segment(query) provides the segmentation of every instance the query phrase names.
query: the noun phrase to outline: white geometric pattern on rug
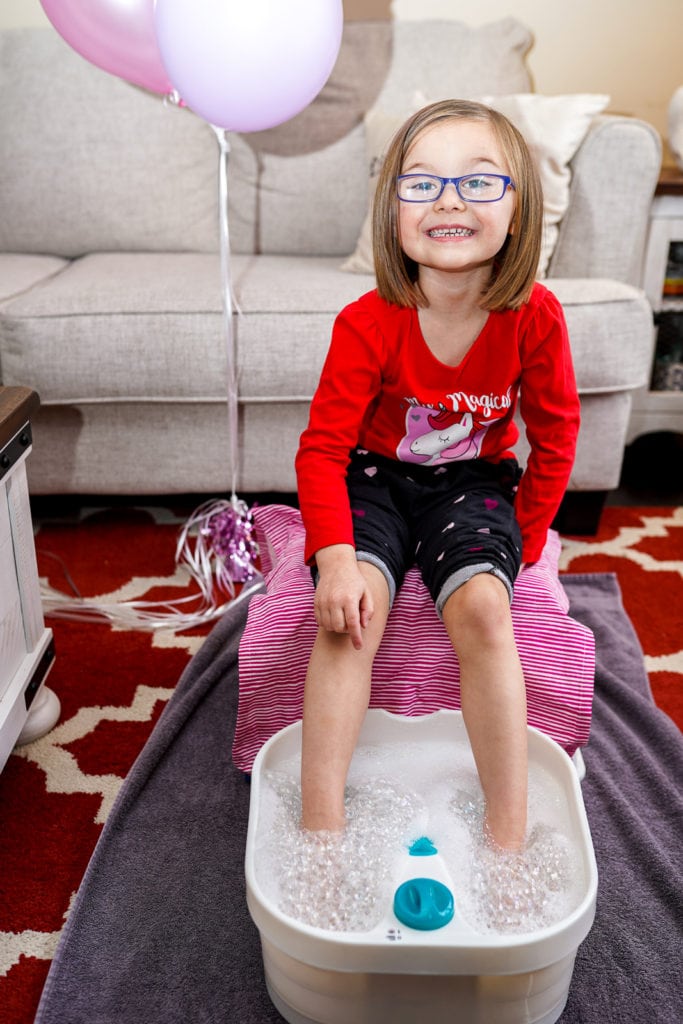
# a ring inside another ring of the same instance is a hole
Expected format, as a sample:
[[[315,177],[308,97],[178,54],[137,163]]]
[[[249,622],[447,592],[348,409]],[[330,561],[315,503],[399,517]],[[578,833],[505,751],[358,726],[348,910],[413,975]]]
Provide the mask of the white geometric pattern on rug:
[[[28,930],[20,933],[0,932],[0,977],[8,974],[11,968],[17,964],[22,956],[45,960],[52,960],[54,956],[62,930],[51,932],[32,931]]]
[[[667,538],[670,528],[683,528],[683,508],[677,507],[665,515],[641,516],[642,526],[621,527],[614,538],[602,542],[586,541],[563,538],[559,566],[562,571],[571,571],[573,561],[584,555],[603,555],[627,559],[649,572],[677,572],[683,579],[683,560],[659,560],[648,553],[638,550],[635,546],[644,538]],[[645,666],[648,673],[661,672],[683,673],[683,645],[678,651],[656,656],[644,655]]]
[[[683,508],[673,508],[670,514],[661,516],[642,516],[642,526],[621,527],[614,538],[600,542],[569,539],[563,538],[559,565],[562,571],[570,571],[573,560],[584,555],[597,555],[601,554],[630,560],[646,570],[655,572],[662,571],[676,572],[683,577],[683,563],[679,560],[660,561],[649,554],[634,548],[642,539],[668,537],[669,528],[683,528]]]
[[[102,613],[101,622],[108,619],[115,632],[135,629],[139,619],[135,609],[130,609],[126,606],[131,602],[151,605],[139,609],[148,620],[154,615],[163,622],[172,618],[171,612],[176,610],[183,615],[194,615],[204,604],[196,583],[192,582],[189,572],[184,566],[177,566],[173,574],[168,576],[134,576],[119,587],[109,592],[77,598],[72,594],[54,590],[45,577],[40,577],[41,595],[48,611],[54,608],[57,615],[69,617],[68,613],[73,613],[73,617],[82,621],[92,621],[94,612],[100,609]],[[193,655],[201,645],[202,637],[176,637],[174,642],[162,645],[186,649]],[[176,588],[186,592],[178,597],[151,601],[145,596],[154,588]],[[157,628],[172,633],[174,623],[170,620],[168,626],[162,625]],[[225,602],[230,601],[226,595]]]
[[[151,720],[157,701],[167,701],[173,693],[173,688],[163,687],[150,687],[143,684],[137,687],[130,705],[93,706],[81,708],[69,719],[59,724],[47,735],[16,750],[15,754],[37,765],[45,773],[45,786],[48,793],[70,794],[75,793],[99,794],[102,798],[94,822],[99,825],[104,823],[123,781],[121,777],[113,774],[91,775],[81,769],[75,756],[64,747],[92,733],[102,721],[131,722],[141,722]]]
[[[17,964],[22,956],[33,957],[37,959],[52,960],[54,956],[61,934],[62,928],[50,932],[33,930],[26,930],[19,933],[0,931],[0,977],[9,973],[10,969]],[[64,914],[63,919],[65,924],[71,910],[76,896],[75,890],[71,895],[68,907]]]
[[[116,775],[91,775],[81,769],[75,757],[63,747],[91,733],[101,721],[135,722],[150,721],[157,701],[167,701],[173,693],[173,687],[151,687],[141,684],[136,690],[130,705],[88,706],[81,708],[69,719],[60,723],[47,735],[16,750],[15,754],[34,763],[45,772],[47,792],[68,793],[99,793],[102,798],[95,820],[96,825],[104,823],[124,779]],[[188,576],[185,570],[177,569],[172,577],[134,577],[117,590],[86,598],[89,605],[110,605],[124,601],[139,600],[154,587],[187,586]],[[167,629],[159,629],[152,634],[152,647],[159,649],[184,649],[190,657],[198,651],[205,638],[201,636],[180,636]],[[114,624],[110,627],[116,632],[126,631],[126,626]]]
[[[679,673],[683,674],[683,649],[676,652],[664,655],[656,656],[645,655],[645,664],[647,672],[666,672]]]

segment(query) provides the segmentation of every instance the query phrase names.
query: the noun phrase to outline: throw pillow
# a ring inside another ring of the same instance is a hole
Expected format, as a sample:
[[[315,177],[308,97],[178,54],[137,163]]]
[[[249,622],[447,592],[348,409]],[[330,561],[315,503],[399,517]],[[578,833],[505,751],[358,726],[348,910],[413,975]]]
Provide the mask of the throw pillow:
[[[525,139],[539,170],[544,198],[544,230],[538,276],[545,277],[559,233],[559,224],[568,207],[571,173],[569,165],[587,134],[593,119],[607,107],[610,97],[602,94],[582,94],[547,96],[529,93],[504,96],[483,96],[482,101],[505,115],[518,129]]]
[[[504,114],[522,133],[537,163],[544,192],[544,230],[538,278],[545,277],[559,233],[559,224],[568,206],[571,175],[569,164],[588,132],[592,119],[606,108],[610,97],[600,94],[585,94],[546,96],[528,93],[498,96],[486,95],[479,99]],[[393,134],[419,105],[414,105],[404,116],[390,115],[378,109],[369,111],[365,119],[366,141],[366,155],[370,172],[369,206],[355,250],[342,266],[343,271],[374,274],[372,255],[372,225],[371,206],[382,157]]]

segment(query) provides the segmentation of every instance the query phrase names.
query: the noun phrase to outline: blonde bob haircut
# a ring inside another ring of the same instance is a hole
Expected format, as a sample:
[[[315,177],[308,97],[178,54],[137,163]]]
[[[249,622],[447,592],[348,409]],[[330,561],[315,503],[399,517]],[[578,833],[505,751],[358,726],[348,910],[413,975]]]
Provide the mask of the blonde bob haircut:
[[[538,173],[525,141],[519,132],[504,115],[480,103],[453,99],[428,105],[410,117],[397,132],[390,143],[378,179],[373,208],[373,253],[377,285],[380,296],[390,303],[405,307],[427,306],[427,300],[418,283],[418,265],[406,256],[401,247],[398,220],[399,201],[396,190],[396,177],[401,174],[408,151],[420,133],[439,123],[459,120],[480,122],[490,125],[498,143],[515,187],[515,209],[508,237],[497,255],[490,281],[482,295],[481,308],[493,311],[518,308],[529,299],[536,276],[540,255],[543,212],[542,190]]]

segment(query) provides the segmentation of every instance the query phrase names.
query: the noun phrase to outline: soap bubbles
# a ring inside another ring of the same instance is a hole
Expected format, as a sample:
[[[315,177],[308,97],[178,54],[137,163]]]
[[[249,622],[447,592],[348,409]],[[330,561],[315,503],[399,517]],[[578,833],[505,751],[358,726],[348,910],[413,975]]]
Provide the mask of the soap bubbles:
[[[484,815],[483,798],[459,791],[451,802],[450,809],[466,826],[470,834],[469,885],[465,888],[461,909],[471,925],[478,931],[506,934],[527,933],[560,921],[569,911],[571,894],[576,891],[577,865],[571,854],[569,842],[561,832],[540,822],[533,824],[523,850],[511,851],[500,848],[486,834],[483,823]]]
[[[565,916],[557,909],[558,899],[567,889],[570,878],[570,860],[567,848],[560,835],[538,824],[532,831],[524,850],[518,853],[497,849],[482,842],[473,864],[471,886],[477,922],[482,929],[502,933],[526,933],[548,925]]]
[[[270,773],[269,779],[280,798],[270,839],[279,853],[277,868],[280,894],[279,909],[299,922],[332,931],[366,932],[373,929],[383,917],[392,897],[392,867],[410,826],[420,811],[421,802],[416,795],[399,790],[393,783],[380,779],[347,789],[346,802],[347,827],[343,832],[310,832],[300,828],[301,803],[299,785],[290,778]]]

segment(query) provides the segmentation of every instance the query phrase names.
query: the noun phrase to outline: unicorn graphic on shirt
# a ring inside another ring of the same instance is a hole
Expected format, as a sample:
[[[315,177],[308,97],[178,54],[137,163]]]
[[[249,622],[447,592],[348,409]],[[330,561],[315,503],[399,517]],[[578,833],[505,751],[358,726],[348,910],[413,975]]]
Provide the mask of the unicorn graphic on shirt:
[[[444,410],[437,412],[432,408],[412,404],[406,415],[406,434],[397,448],[397,457],[403,461],[420,463],[426,465],[435,465],[446,462],[472,459],[480,456],[483,440],[490,424],[480,425],[470,412],[451,412]]]

